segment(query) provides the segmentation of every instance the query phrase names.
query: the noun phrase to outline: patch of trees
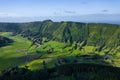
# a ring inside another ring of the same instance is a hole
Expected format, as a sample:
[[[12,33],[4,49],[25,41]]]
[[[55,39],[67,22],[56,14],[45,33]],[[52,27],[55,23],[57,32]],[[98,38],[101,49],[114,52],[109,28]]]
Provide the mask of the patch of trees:
[[[48,55],[49,54],[54,52],[54,48],[51,48],[47,50]]]
[[[2,36],[0,36],[0,47],[8,45],[11,43],[13,43],[13,40],[10,39]]]

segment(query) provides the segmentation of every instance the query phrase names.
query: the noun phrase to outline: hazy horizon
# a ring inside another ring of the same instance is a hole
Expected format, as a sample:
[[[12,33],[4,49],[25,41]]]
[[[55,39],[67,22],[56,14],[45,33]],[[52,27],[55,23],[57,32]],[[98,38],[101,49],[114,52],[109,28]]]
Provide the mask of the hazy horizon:
[[[120,10],[118,9],[120,2],[119,0],[69,0],[71,1],[65,0],[58,0],[60,1],[52,0],[10,0],[12,1],[6,0],[0,0],[0,22],[26,22],[37,21],[41,21],[45,20],[50,19],[54,21],[70,21],[87,22],[94,22],[111,23],[115,23],[120,24]]]

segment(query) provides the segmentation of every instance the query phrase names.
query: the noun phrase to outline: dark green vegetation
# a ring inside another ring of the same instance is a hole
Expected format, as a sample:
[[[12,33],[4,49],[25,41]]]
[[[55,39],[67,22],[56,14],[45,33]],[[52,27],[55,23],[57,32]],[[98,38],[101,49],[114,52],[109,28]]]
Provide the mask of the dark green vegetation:
[[[1,77],[5,79],[2,80],[7,80],[7,78],[14,80],[18,77],[18,76],[22,78],[20,80],[25,79],[29,80],[28,78],[36,80],[42,78],[46,78],[45,75],[48,76],[49,80],[80,80],[120,80],[118,75],[120,71],[118,67],[120,67],[120,27],[119,25],[107,24],[91,23],[85,24],[87,23],[71,22],[52,22],[51,20],[47,20],[42,22],[19,23],[0,23],[0,35],[4,37],[13,41],[11,45],[2,46],[0,49],[0,63]],[[10,67],[14,67],[17,66],[20,68],[14,68],[14,69]],[[23,67],[27,66],[27,69]],[[52,70],[54,71],[52,72],[48,72]],[[116,66],[116,67],[112,67],[112,66]],[[14,76],[15,74],[16,72],[16,76]],[[5,69],[7,70],[2,70]]]
[[[8,45],[14,41],[10,39],[2,36],[0,36],[0,47],[7,45]]]
[[[26,65],[26,68],[20,68],[16,67],[5,70],[1,72],[0,79],[3,80],[97,80],[95,79],[100,80],[120,80],[120,75],[119,77],[120,72],[120,68],[108,66],[99,65],[91,64],[66,64],[68,65],[55,66],[57,67],[50,69],[46,69],[44,66],[44,69],[35,71],[30,71],[27,67]]]

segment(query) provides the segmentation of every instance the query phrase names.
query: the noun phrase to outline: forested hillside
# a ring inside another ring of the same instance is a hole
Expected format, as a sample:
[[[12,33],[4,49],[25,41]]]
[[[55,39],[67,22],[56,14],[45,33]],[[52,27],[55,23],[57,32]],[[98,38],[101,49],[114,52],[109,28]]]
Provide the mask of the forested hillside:
[[[24,37],[28,37],[30,39],[37,39],[41,40],[44,36],[45,37],[50,40],[53,40],[62,42],[66,42],[72,44],[74,42],[76,42],[80,44],[91,46],[96,46],[99,48],[96,50],[101,51],[104,47],[104,49],[109,48],[110,51],[114,50],[114,48],[115,48],[119,49],[120,41],[120,26],[118,25],[107,24],[93,23],[88,23],[70,22],[54,22],[50,20],[45,20],[47,21],[39,22],[21,23],[0,23],[0,31],[6,31],[10,32],[19,33]],[[117,52],[117,51],[118,50],[114,51]]]

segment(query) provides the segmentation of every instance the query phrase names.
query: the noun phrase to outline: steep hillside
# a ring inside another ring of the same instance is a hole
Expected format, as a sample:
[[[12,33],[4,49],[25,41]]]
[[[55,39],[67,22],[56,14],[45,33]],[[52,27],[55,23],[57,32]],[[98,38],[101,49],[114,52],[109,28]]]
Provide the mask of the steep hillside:
[[[120,42],[120,26],[118,25],[107,24],[103,24],[95,23],[97,24],[92,23],[88,23],[70,22],[54,22],[50,20],[45,20],[47,21],[39,22],[22,23],[16,24],[18,23],[0,23],[0,31],[7,31],[16,33],[20,33],[23,37],[27,37],[32,40],[35,39],[41,40],[45,37],[49,40],[53,40],[62,42],[66,42],[72,44],[74,43],[72,42],[76,42],[80,44],[84,44],[82,46],[88,45],[89,46],[94,46],[98,47],[97,51],[101,51],[103,49],[109,49],[109,51],[113,51],[116,47],[117,49],[117,50],[113,52],[117,52],[119,50]]]

